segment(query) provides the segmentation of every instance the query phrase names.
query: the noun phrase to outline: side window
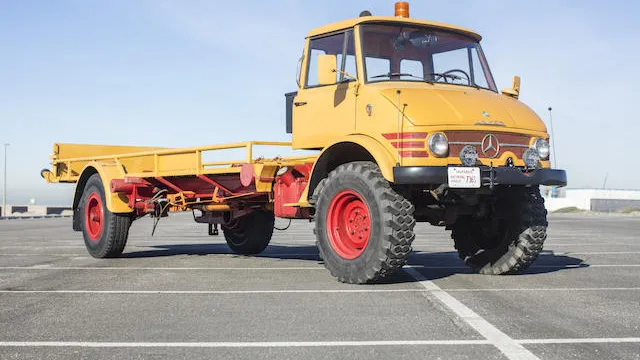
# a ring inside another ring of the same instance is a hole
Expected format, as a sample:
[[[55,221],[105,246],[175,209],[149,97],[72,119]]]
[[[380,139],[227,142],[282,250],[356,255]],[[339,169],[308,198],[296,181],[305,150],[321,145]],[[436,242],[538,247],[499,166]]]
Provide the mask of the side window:
[[[311,49],[310,53],[309,62],[309,70],[307,76],[307,86],[314,86],[318,85],[318,55],[326,54],[326,52],[322,50],[316,49]]]
[[[346,72],[353,77],[357,77],[354,39],[352,30],[346,32],[314,39],[310,40],[309,47],[309,62],[305,87],[309,87],[318,86],[318,56],[323,54],[336,55],[336,69]],[[336,82],[351,80],[340,72],[336,72]]]
[[[355,52],[355,47],[353,31],[347,31],[345,34],[345,41],[344,48],[342,52],[337,56],[338,67],[344,72],[348,73],[351,77],[357,78],[357,72]],[[337,82],[345,81],[349,81],[354,80],[343,74],[337,74]]]

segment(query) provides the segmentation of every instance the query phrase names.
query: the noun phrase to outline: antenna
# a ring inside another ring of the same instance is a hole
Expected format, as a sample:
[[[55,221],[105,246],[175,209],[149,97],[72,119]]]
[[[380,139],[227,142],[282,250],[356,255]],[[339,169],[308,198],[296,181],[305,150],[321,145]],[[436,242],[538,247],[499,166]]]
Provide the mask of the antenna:
[[[602,189],[606,189],[606,185],[608,177],[608,171],[605,175],[604,181],[603,184]]]
[[[553,161],[555,168],[558,168],[557,157],[556,159],[555,142],[555,138],[553,124],[552,111],[552,107],[548,107],[550,121],[551,133],[551,141],[552,149]]]

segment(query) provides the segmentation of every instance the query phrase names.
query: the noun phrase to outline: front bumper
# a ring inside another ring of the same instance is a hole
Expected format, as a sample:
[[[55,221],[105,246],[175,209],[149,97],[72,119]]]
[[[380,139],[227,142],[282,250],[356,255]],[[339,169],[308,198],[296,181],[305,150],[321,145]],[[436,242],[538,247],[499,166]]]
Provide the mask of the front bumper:
[[[499,185],[534,185],[563,186],[567,186],[567,179],[565,170],[553,169],[538,169],[534,171],[526,173],[522,172],[521,169],[513,167],[480,167],[481,181],[482,186],[487,186],[491,187]],[[393,167],[394,184],[435,185],[448,184],[448,167],[444,166],[437,166],[433,167],[410,166],[406,167]]]

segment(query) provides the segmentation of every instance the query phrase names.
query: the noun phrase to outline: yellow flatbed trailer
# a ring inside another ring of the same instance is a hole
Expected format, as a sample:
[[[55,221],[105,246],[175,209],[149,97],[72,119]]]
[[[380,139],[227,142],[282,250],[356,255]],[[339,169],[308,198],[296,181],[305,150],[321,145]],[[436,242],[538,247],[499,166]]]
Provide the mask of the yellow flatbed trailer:
[[[516,274],[527,268],[542,250],[548,224],[540,186],[566,186],[566,171],[551,168],[549,137],[545,124],[532,109],[519,101],[520,77],[514,77],[512,87],[498,91],[479,41],[483,38],[471,29],[409,17],[409,4],[397,2],[394,16],[375,16],[366,11],[354,18],[312,29],[306,36],[304,55],[300,60],[296,91],[286,94],[286,131],[292,135],[292,142],[249,142],[178,149],[166,148],[69,144],[54,144],[51,169],[41,171],[47,182],[75,182],[73,229],[82,232],[89,254],[98,258],[120,256],[125,246],[131,222],[147,214],[159,219],[171,211],[194,211],[195,221],[208,224],[212,235],[220,224],[229,248],[239,254],[257,254],[266,248],[271,238],[275,217],[313,220],[318,249],[326,268],[340,281],[351,283],[375,282],[393,274],[406,264],[415,235],[414,224],[419,221],[449,229],[458,254],[473,271],[485,274]],[[254,145],[285,146],[295,150],[316,150],[318,155],[266,159],[253,157]],[[204,161],[207,153],[230,149],[245,149],[245,158],[228,161]]]

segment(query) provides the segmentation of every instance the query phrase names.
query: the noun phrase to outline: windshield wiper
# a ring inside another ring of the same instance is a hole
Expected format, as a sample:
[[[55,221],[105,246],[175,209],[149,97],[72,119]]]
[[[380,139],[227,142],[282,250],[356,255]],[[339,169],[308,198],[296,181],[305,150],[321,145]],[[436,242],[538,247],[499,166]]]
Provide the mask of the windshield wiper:
[[[393,76],[405,76],[414,78],[419,79],[426,82],[430,84],[434,83],[430,80],[417,76],[408,73],[404,73],[390,72],[390,73],[378,75],[370,77],[371,79],[375,78],[379,78],[386,77],[390,78]]]
[[[429,75],[433,77],[434,76],[438,76],[442,78],[449,78],[453,80],[464,80],[468,81],[469,85],[476,88],[476,89],[480,89],[480,86],[478,85],[474,82],[464,77],[456,75],[443,73],[430,73]]]

